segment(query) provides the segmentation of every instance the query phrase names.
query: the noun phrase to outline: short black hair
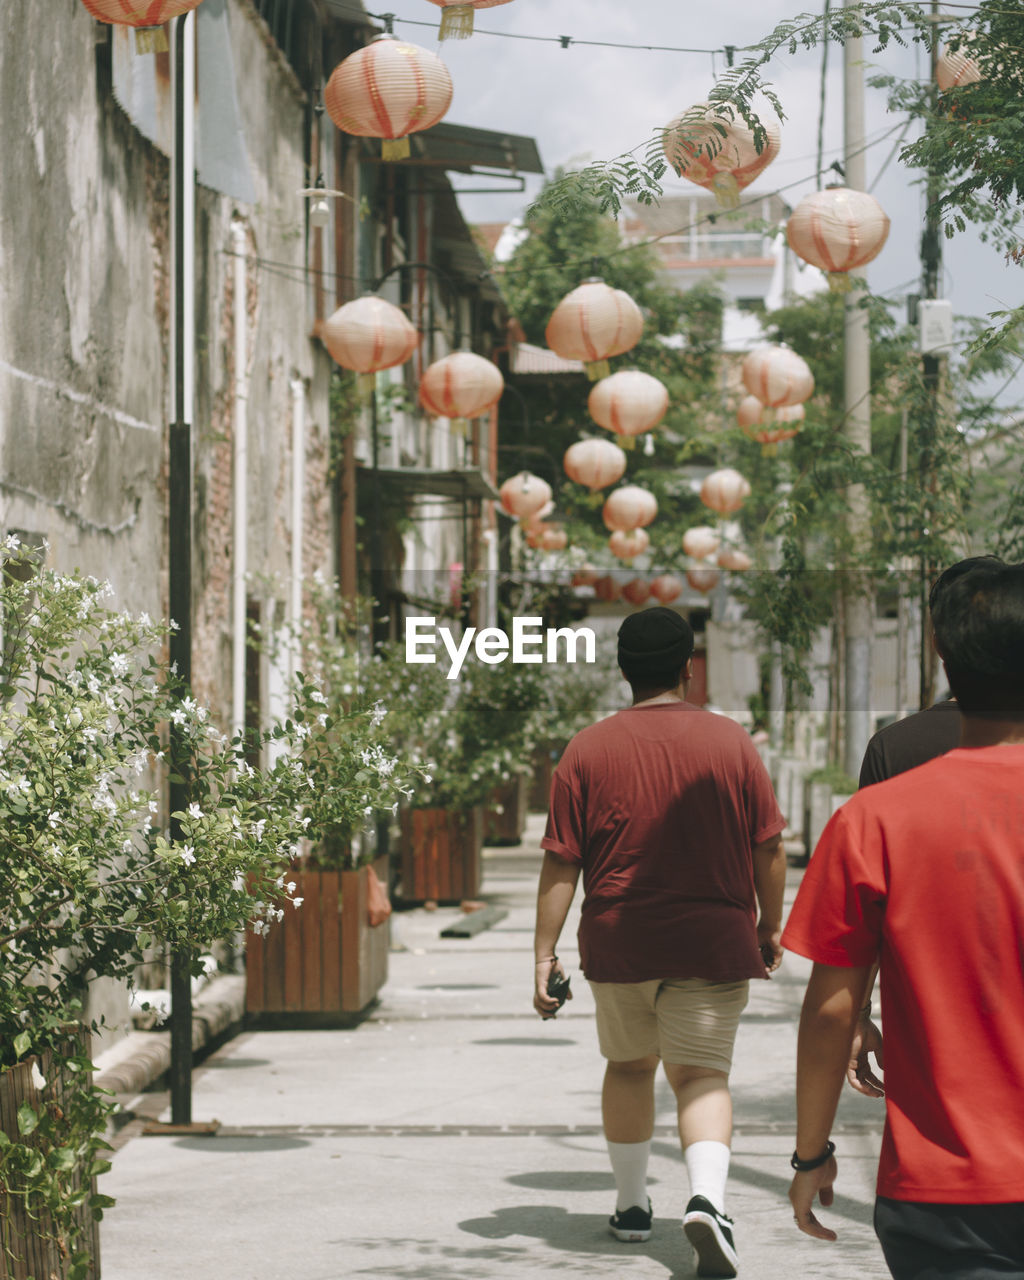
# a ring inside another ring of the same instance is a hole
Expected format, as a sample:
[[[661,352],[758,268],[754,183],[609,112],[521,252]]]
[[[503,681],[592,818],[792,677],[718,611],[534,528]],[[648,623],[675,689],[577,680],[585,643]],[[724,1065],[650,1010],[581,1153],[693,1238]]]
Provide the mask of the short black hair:
[[[945,590],[962,575],[981,565],[1001,565],[1005,562],[993,555],[980,555],[966,558],[947,567],[933,583],[929,591],[928,604],[930,614],[934,617],[937,602]]]
[[[994,557],[982,557],[944,584],[932,604],[936,644],[945,666],[950,686],[963,714],[995,719],[1024,719],[1024,564],[1006,564]]]
[[[674,610],[660,606],[647,608],[628,616],[620,626],[618,634],[618,663],[626,680],[635,688],[652,689],[674,688],[678,685],[681,673],[694,651],[694,634],[689,622]]]

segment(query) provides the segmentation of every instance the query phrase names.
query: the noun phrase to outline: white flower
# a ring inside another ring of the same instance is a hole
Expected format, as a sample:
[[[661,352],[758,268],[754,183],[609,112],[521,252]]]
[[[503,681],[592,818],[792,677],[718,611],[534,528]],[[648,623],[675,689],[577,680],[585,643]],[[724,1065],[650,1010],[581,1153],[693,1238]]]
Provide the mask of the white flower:
[[[111,655],[110,661],[111,668],[115,676],[122,677],[126,675],[131,667],[128,658],[122,653],[116,652]]]
[[[153,814],[155,815],[158,811],[158,802],[154,799],[149,799],[147,806],[149,813]]]
[[[310,693],[310,700],[321,704],[327,704],[327,699],[319,690],[315,690]]]
[[[388,713],[381,700],[377,700],[374,704],[371,715],[371,722],[374,727],[378,727]]]
[[[267,932],[267,924],[261,920],[255,920],[252,925],[253,932],[259,937]]]
[[[17,551],[20,547],[20,540],[16,534],[11,533],[5,538],[3,545],[5,550],[10,551]]]
[[[297,886],[294,881],[289,881],[285,887],[288,894],[291,895],[293,894]]]
[[[261,842],[263,837],[264,830],[267,823],[267,819],[259,819],[253,826],[252,831],[257,842]]]
[[[242,892],[245,888],[245,879],[241,873],[236,873],[232,881],[231,887],[234,892]]]
[[[186,844],[182,848],[180,852],[180,856],[183,863],[187,866],[193,865],[196,861],[196,856],[194,850],[194,846]]]
[[[41,1072],[37,1063],[33,1061],[30,1074],[31,1082],[36,1089],[40,1091],[45,1088],[47,1083],[46,1079]]]
[[[60,822],[60,815],[56,810],[49,812],[47,820],[48,826],[52,829],[56,828]]]
[[[370,816],[373,812],[372,806],[366,805],[363,811],[365,815]]]
[[[304,897],[297,897],[292,899],[293,905],[296,909],[300,907],[304,901]]]
[[[189,817],[196,820],[202,819],[203,815],[203,811],[198,803],[193,802],[189,805],[188,812]]]

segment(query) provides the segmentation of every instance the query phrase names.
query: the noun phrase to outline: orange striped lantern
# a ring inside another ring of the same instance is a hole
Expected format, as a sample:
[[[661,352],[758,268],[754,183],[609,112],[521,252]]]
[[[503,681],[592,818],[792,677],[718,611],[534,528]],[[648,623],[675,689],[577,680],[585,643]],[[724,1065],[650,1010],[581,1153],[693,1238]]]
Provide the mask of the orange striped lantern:
[[[778,408],[805,402],[814,392],[814,379],[809,367],[799,355],[783,345],[766,345],[748,353],[742,363],[742,378],[745,388],[766,407]]]
[[[645,527],[655,519],[658,509],[657,499],[649,491],[634,485],[625,485],[611,493],[604,503],[602,514],[606,528],[613,531],[628,531]]]
[[[538,510],[524,520],[524,525],[529,529],[537,529],[543,527],[544,523],[549,515],[555,510],[555,501],[549,500]]]
[[[136,29],[136,53],[165,52],[169,49],[166,36],[162,28],[165,23],[197,8],[201,0],[82,0],[84,7],[92,17],[103,23],[130,27]]]
[[[682,581],[674,575],[664,574],[653,579],[650,585],[650,594],[662,604],[667,605],[681,594],[683,587]]]
[[[576,483],[586,486],[592,493],[620,480],[626,469],[626,454],[611,441],[595,438],[575,442],[566,450],[563,460],[563,467],[568,477]]]
[[[667,410],[669,401],[668,390],[660,380],[646,373],[634,369],[620,371],[602,379],[591,389],[588,399],[588,410],[598,424],[622,437],[625,447],[634,448],[635,437],[651,430],[661,422]]]
[[[630,603],[638,607],[644,604],[651,596],[650,586],[641,578],[634,578],[627,582],[621,589],[622,597]]]
[[[346,58],[335,68],[324,91],[324,104],[331,119],[341,131],[357,136],[381,137],[383,160],[400,160],[410,155],[409,134],[430,128],[444,117],[450,105],[453,93],[452,79],[445,64],[433,53],[416,45],[382,35]]]
[[[424,372],[419,386],[419,401],[428,413],[451,420],[453,428],[464,432],[466,421],[486,414],[496,405],[504,390],[504,381],[501,372],[493,362],[473,353],[461,351],[446,356],[430,365]]]
[[[746,553],[736,548],[724,548],[717,554],[717,564],[720,568],[732,571],[748,571],[752,566],[752,561]]]
[[[774,122],[765,126],[767,136],[759,152],[753,130],[727,107],[715,107],[707,103],[700,103],[679,114],[664,129],[662,142],[666,159],[677,174],[712,192],[721,207],[733,209],[739,206],[741,191],[753,182],[778,155],[780,147],[780,131]]]
[[[499,493],[500,505],[506,513],[525,521],[552,501],[552,492],[550,486],[543,479],[524,471],[507,480],[500,486]]]
[[[583,587],[593,587],[596,583],[600,575],[592,568],[588,566],[584,566],[574,572],[571,579],[571,585],[576,588]]]
[[[721,515],[727,515],[739,510],[751,492],[750,483],[737,471],[730,468],[724,468],[711,473],[703,481],[700,492],[701,501],[707,506]]]
[[[691,587],[702,593],[709,593],[718,583],[720,575],[716,569],[706,567],[690,568],[686,575],[687,581]]]
[[[981,81],[983,76],[980,66],[966,51],[968,41],[965,37],[961,42],[960,47],[954,51],[945,46],[941,51],[935,69],[936,82],[942,91],[961,87]]]
[[[737,409],[737,422],[749,435],[749,429],[762,421],[764,406],[760,400],[754,395],[748,395],[740,403]]]
[[[338,308],[324,323],[322,331],[323,340],[332,358],[342,367],[360,374],[361,388],[365,395],[371,393],[377,371],[402,364],[409,359],[419,343],[419,333],[399,308],[374,294],[368,294]]]
[[[545,551],[552,552],[563,550],[568,546],[568,535],[565,529],[560,525],[548,525],[542,531],[540,543],[540,548]]]
[[[712,555],[717,551],[720,544],[720,538],[717,532],[709,526],[697,526],[685,531],[682,540],[682,546],[685,553],[695,559],[704,559]]]
[[[475,10],[493,7],[511,2],[508,0],[429,0],[443,9],[438,38],[440,42],[449,39],[467,39],[473,34]]]
[[[546,328],[546,341],[549,348],[562,358],[584,361],[589,379],[595,381],[609,373],[608,358],[630,349],[638,341],[643,328],[643,316],[635,302],[624,291],[613,289],[597,278],[586,281],[564,297],[555,309]]]
[[[629,530],[617,530],[611,533],[608,541],[608,545],[611,552],[617,559],[628,561],[647,551],[650,545],[650,537],[642,527]]]
[[[778,444],[799,434],[805,419],[805,409],[803,403],[767,411],[767,417],[752,428],[745,431],[748,436],[762,445],[762,455],[775,455]]]
[[[618,599],[621,593],[619,585],[611,575],[606,575],[596,579],[593,584],[596,598],[605,603],[611,603]]]
[[[802,199],[787,221],[787,241],[798,257],[828,273],[829,287],[836,292],[848,291],[851,285],[849,273],[866,265],[880,253],[888,237],[890,221],[878,201],[868,193],[839,186],[831,186]]]

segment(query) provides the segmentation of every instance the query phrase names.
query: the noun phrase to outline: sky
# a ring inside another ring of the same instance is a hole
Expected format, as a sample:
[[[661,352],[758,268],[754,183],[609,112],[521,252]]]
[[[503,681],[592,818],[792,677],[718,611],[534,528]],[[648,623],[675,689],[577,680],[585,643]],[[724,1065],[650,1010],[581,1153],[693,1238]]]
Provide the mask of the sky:
[[[548,175],[557,167],[610,159],[639,148],[680,111],[704,99],[726,64],[724,54],[664,52],[572,44],[564,49],[556,37],[621,45],[657,45],[709,51],[757,43],[779,23],[809,9],[799,0],[743,0],[698,4],[690,0],[513,0],[476,11],[477,31],[470,40],[437,42],[436,27],[441,10],[428,0],[389,0],[397,37],[439,52],[456,84],[448,122],[533,136]],[[889,241],[867,272],[872,290],[898,297],[920,289],[919,245],[924,218],[924,193],[894,153],[906,119],[887,113],[883,91],[866,89],[867,185],[892,219]],[[780,56],[765,71],[784,108],[781,153],[746,195],[781,190],[790,206],[818,188],[816,169],[822,53],[821,47]],[[942,295],[952,300],[956,314],[981,316],[1020,302],[1021,275],[971,231],[943,244]],[[824,112],[824,168],[843,155],[843,51],[835,44],[829,49]],[[526,193],[465,195],[459,203],[470,222],[504,222],[523,212],[540,181],[530,181]],[[927,74],[927,52],[917,46],[874,54],[866,41],[866,70],[921,77]],[[696,188],[670,172],[664,181],[666,194],[688,194]],[[456,174],[455,187],[485,184]]]

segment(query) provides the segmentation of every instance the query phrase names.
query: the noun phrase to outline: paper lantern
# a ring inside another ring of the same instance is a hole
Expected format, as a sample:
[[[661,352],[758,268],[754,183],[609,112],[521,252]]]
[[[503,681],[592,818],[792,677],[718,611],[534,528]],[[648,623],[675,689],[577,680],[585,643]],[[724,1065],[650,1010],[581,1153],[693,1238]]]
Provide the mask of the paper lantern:
[[[402,364],[413,354],[419,342],[419,333],[399,308],[374,294],[369,294],[341,306],[324,322],[322,333],[323,340],[332,358],[342,367],[356,372],[365,378],[364,391],[373,385],[370,376],[380,370]]]
[[[624,599],[635,606],[643,605],[650,597],[651,593],[650,588],[646,582],[638,577],[627,582],[621,589],[621,594]]]
[[[500,505],[507,514],[526,520],[552,500],[551,488],[544,480],[528,472],[524,471],[502,483],[499,492]]]
[[[443,118],[452,102],[453,86],[447,67],[435,54],[418,46],[383,35],[344,59],[334,70],[324,91],[324,105],[332,121],[341,131],[357,136],[382,138],[382,159],[397,160],[410,155],[408,135],[431,127]]]
[[[592,438],[576,442],[567,449],[563,458],[563,466],[568,477],[576,483],[585,485],[592,493],[618,481],[626,470],[626,455],[617,445],[607,440]]]
[[[197,8],[201,0],[82,0],[84,7],[92,17],[103,23],[130,27],[136,30],[136,53],[163,52],[169,50],[166,35],[162,28],[165,23]]]
[[[809,398],[814,389],[814,380],[809,367],[803,359],[789,348],[779,345],[766,345],[749,352],[742,363],[742,378],[745,388],[766,407],[777,408],[801,403]]]
[[[745,430],[761,421],[764,409],[763,403],[754,395],[748,395],[740,403],[737,409],[737,422]]]
[[[456,426],[489,412],[499,400],[504,389],[504,381],[501,372],[493,362],[470,352],[459,351],[446,356],[430,365],[424,372],[419,386],[419,401],[428,413],[449,418]]]
[[[697,526],[685,531],[682,540],[682,546],[686,554],[696,559],[704,559],[714,554],[720,545],[720,538],[717,532],[709,526]]]
[[[741,193],[778,155],[780,147],[780,132],[775,122],[764,125],[767,135],[760,153],[755,143],[753,130],[737,115],[730,119],[728,107],[714,107],[707,103],[700,103],[679,114],[665,128],[662,142],[666,158],[677,174],[713,192],[720,206],[726,208],[738,208]]]
[[[701,501],[707,506],[723,516],[738,511],[752,491],[748,482],[737,470],[726,468],[710,473],[705,479],[701,487],[700,494]]]
[[[798,257],[828,273],[830,289],[846,292],[852,285],[848,273],[868,264],[880,253],[888,237],[890,221],[878,201],[868,193],[834,185],[802,199],[786,222],[787,241]]]
[[[717,584],[720,576],[717,570],[712,568],[701,567],[689,569],[686,575],[687,581],[691,587],[700,592],[705,593],[710,592]]]
[[[612,492],[604,503],[602,514],[605,525],[611,531],[627,531],[647,526],[655,519],[658,509],[657,499],[648,491],[636,485],[626,485]]]
[[[592,568],[588,566],[584,566],[573,573],[570,584],[574,587],[584,587],[588,586],[593,587],[596,583],[600,575]]]
[[[941,51],[935,69],[936,82],[942,91],[965,86],[982,80],[983,76],[980,66],[966,51],[968,41],[964,38],[956,52],[945,46]]]
[[[662,605],[666,605],[679,596],[684,588],[681,580],[673,575],[666,574],[657,576],[650,584],[650,594],[659,601]]]
[[[805,418],[805,409],[803,404],[799,404],[766,411],[764,419],[745,431],[748,436],[762,444],[762,453],[766,455],[775,454],[778,444],[799,434]]]
[[[627,447],[633,447],[635,436],[646,433],[658,425],[667,411],[669,400],[668,390],[656,377],[637,370],[622,370],[602,379],[591,389],[588,399],[588,410],[598,424],[622,437]]]
[[[430,0],[430,2],[441,7],[443,11],[438,36],[439,42],[448,39],[466,39],[472,35],[474,27],[474,10],[508,4],[511,0]]]
[[[549,348],[564,359],[579,360],[585,363],[588,376],[594,380],[608,375],[608,358],[631,348],[639,338],[643,325],[642,314],[634,301],[624,291],[613,289],[599,279],[589,279],[564,297],[553,312],[546,329],[546,341]]]
[[[746,571],[752,567],[752,561],[746,553],[736,548],[725,548],[719,551],[717,558],[717,564],[721,568],[733,571]]]
[[[610,535],[608,545],[612,554],[621,560],[631,560],[647,551],[650,545],[650,537],[642,527],[629,530],[617,530]]]
[[[568,544],[568,534],[561,525],[550,525],[543,528],[540,540],[540,549],[549,552],[564,550]]]
[[[542,507],[525,518],[524,523],[530,529],[538,529],[555,509],[555,504],[553,500],[548,500]]]
[[[609,575],[605,575],[594,582],[595,597],[602,602],[609,603],[613,602],[619,598],[620,592],[619,584]]]

